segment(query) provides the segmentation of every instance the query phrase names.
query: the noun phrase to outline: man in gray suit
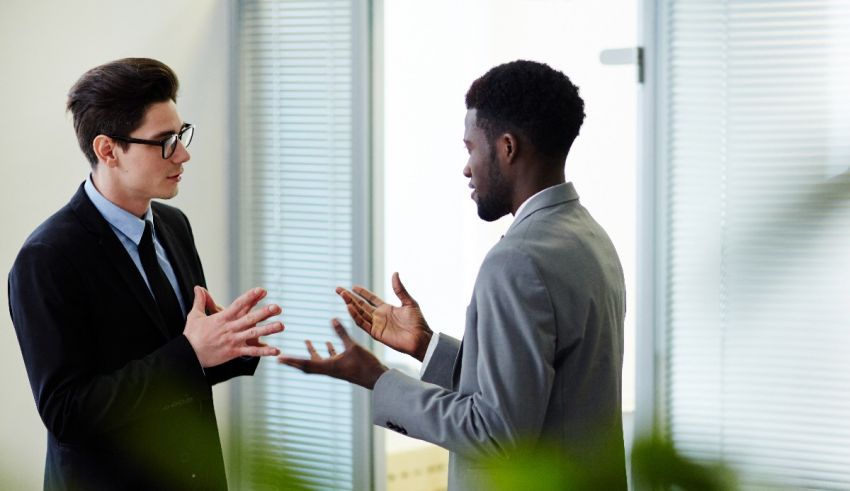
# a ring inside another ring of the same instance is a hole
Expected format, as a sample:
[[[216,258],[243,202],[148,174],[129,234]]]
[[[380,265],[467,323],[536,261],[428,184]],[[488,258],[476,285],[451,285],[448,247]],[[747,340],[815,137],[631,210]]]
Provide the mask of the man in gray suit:
[[[626,488],[621,411],[621,380],[625,294],[623,272],[610,238],[580,203],[572,183],[565,182],[564,161],[584,119],[584,103],[568,77],[544,64],[519,60],[495,67],[473,83],[466,96],[465,142],[470,157],[464,169],[481,219],[491,221],[510,213],[516,217],[505,235],[487,254],[476,280],[462,342],[442,334],[434,336],[415,301],[394,273],[392,286],[402,305],[393,307],[365,288],[338,289],[355,323],[379,342],[424,361],[421,381],[385,367],[369,352],[353,342],[337,319],[332,322],[346,349],[340,354],[328,343],[329,357],[323,359],[308,341],[309,360],[281,356],[280,361],[310,373],[328,374],[373,390],[373,422],[409,436],[429,441],[450,450],[449,489],[487,489],[488,465],[524,443],[554,443],[566,452],[575,467],[588,474],[604,472],[605,488]]]

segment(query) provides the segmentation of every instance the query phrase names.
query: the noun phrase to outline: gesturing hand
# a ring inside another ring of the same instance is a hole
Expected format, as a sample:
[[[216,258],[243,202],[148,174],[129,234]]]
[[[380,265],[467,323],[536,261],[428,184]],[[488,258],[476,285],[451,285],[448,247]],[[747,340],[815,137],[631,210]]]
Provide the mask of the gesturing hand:
[[[422,362],[433,333],[424,318],[418,304],[410,295],[400,280],[398,273],[392,275],[392,287],[402,306],[398,307],[386,303],[374,293],[362,287],[355,286],[352,292],[339,286],[335,292],[340,295],[345,302],[349,313],[354,322],[376,340],[389,347],[412,356]]]
[[[311,359],[306,359],[283,356],[278,357],[279,362],[299,369],[308,374],[321,374],[348,381],[371,390],[380,376],[387,370],[373,354],[352,340],[339,320],[333,318],[332,326],[342,341],[345,349],[342,353],[337,354],[332,344],[328,341],[327,346],[329,357],[323,359],[314,348],[310,340],[305,341]]]
[[[238,298],[228,307],[224,309],[218,306],[206,289],[196,285],[193,306],[187,317],[187,322],[183,333],[192,345],[202,367],[215,366],[240,356],[276,356],[280,351],[261,342],[260,337],[283,331],[284,327],[279,321],[260,326],[256,324],[282,312],[278,305],[271,305],[258,309],[250,310],[266,295],[266,291],[260,288],[251,289]],[[213,314],[207,315],[207,310]]]

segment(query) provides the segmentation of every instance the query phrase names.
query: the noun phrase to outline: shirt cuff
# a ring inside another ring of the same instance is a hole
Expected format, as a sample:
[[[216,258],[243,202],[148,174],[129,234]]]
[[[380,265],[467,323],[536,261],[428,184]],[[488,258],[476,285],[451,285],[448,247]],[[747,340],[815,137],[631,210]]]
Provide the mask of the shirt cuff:
[[[431,338],[424,357],[422,363],[419,374],[420,379],[421,379],[426,370],[432,356],[438,343],[439,333],[434,333]]]

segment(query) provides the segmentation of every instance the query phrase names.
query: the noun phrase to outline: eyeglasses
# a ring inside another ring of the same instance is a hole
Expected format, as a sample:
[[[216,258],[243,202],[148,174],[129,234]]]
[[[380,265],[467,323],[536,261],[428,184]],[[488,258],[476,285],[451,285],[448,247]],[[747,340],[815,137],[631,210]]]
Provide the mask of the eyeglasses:
[[[188,147],[192,140],[195,129],[194,125],[187,123],[181,127],[179,132],[171,135],[161,140],[150,140],[111,135],[106,135],[113,139],[129,143],[136,143],[156,146],[160,146],[162,151],[162,159],[168,159],[173,155],[176,149],[178,140],[182,143],[184,147]]]

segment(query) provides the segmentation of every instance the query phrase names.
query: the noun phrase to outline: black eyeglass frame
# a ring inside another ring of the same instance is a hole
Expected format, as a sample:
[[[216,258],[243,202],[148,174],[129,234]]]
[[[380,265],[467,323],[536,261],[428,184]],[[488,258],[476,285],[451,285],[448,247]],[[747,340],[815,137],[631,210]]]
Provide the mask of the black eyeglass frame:
[[[189,123],[184,123],[179,132],[171,135],[161,140],[151,140],[112,135],[106,135],[110,138],[128,143],[135,143],[156,146],[160,146],[162,151],[162,159],[168,159],[173,155],[176,149],[178,141],[182,141],[185,148],[189,146],[193,138],[195,126]],[[183,135],[189,131],[189,136],[187,141],[183,142]]]

